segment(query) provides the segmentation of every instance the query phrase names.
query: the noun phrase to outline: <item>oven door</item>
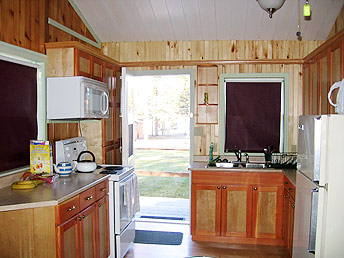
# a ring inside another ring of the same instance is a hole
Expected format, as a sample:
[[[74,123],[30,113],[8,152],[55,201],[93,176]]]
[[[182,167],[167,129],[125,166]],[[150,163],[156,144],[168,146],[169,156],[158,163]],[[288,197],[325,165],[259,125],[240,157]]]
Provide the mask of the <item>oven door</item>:
[[[136,197],[136,182],[137,178],[135,174],[133,174],[123,179],[119,182],[114,183],[116,189],[115,192],[115,234],[120,234],[128,225],[133,219],[135,215],[136,209],[135,201]]]

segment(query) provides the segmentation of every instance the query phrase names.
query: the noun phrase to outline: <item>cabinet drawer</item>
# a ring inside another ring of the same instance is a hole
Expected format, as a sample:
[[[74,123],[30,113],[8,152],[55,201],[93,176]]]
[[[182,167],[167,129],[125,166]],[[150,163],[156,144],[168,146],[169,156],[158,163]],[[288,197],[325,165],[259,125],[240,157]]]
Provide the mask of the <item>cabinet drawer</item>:
[[[291,196],[294,201],[295,199],[295,193],[296,189],[294,185],[285,177],[284,180],[284,187],[290,195]]]
[[[80,210],[82,210],[86,208],[95,202],[96,198],[95,193],[95,187],[93,187],[85,191],[80,194],[79,193],[80,203]]]
[[[64,222],[72,217],[77,214],[80,210],[79,199],[79,195],[62,203],[57,206],[57,223],[58,225]]]
[[[98,200],[104,196],[109,192],[109,182],[108,180],[104,180],[104,181],[100,183],[95,186],[96,192],[96,200]]]

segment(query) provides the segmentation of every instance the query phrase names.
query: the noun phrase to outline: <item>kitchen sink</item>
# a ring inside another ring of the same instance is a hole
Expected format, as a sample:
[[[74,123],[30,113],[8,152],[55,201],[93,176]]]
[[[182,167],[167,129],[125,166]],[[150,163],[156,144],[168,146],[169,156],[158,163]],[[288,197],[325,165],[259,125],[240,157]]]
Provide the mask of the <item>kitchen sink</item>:
[[[266,167],[264,163],[255,163],[237,162],[233,161],[235,162],[220,162],[216,163],[216,167],[223,168],[256,168],[264,168]]]

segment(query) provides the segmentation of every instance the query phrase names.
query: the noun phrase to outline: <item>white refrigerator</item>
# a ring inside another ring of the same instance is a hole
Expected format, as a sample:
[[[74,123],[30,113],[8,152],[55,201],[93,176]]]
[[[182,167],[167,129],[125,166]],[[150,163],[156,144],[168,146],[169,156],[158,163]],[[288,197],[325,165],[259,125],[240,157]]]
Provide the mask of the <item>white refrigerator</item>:
[[[335,258],[344,257],[344,196],[343,192],[344,172],[344,115],[323,115],[319,116],[299,116],[298,143],[298,167],[296,179],[296,200],[293,248],[293,258],[314,257],[322,257]]]

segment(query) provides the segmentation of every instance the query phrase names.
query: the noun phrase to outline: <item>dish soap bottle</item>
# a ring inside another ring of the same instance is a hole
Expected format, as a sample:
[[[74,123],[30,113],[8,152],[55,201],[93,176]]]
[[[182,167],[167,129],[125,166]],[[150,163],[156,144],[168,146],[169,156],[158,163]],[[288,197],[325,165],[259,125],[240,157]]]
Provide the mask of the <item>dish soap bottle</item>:
[[[213,158],[214,144],[215,143],[211,142],[209,150],[209,163],[207,164],[211,164],[213,162]]]

